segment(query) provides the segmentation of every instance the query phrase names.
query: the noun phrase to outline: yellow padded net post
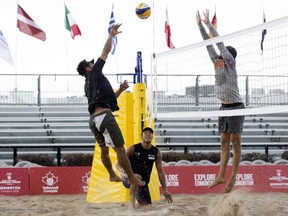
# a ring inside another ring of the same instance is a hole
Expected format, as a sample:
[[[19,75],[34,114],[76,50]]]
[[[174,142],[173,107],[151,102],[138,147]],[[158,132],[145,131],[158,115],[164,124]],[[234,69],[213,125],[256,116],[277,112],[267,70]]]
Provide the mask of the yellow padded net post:
[[[89,202],[95,203],[110,202],[122,202],[129,201],[130,197],[129,192],[121,183],[110,182],[108,173],[101,161],[100,152],[100,147],[96,143],[94,154],[92,167],[90,176],[90,180],[86,200]],[[134,137],[133,128],[133,115],[130,114],[133,113],[133,97],[132,93],[127,92],[123,92],[118,98],[118,103],[120,110],[113,113],[120,128],[122,132],[125,142],[125,148],[128,142],[131,146],[133,143],[133,135]],[[114,170],[118,173],[117,169],[115,167],[117,160],[116,152],[110,147],[109,152],[111,160]]]
[[[152,116],[152,111],[153,113],[152,107],[150,103],[146,103],[147,101],[147,95],[149,96],[148,97],[150,102],[151,97],[149,97],[150,94],[147,94],[145,84],[143,83],[136,83],[138,84],[134,84],[133,94],[134,106],[134,144],[137,143],[141,142],[141,135],[142,129],[146,127],[151,127],[154,131],[154,123],[149,116]],[[151,194],[151,199],[155,201],[156,200],[160,200],[159,180],[158,177],[157,171],[155,166],[154,164],[151,176],[149,185],[149,189]],[[153,144],[155,144],[155,134],[154,132],[154,137]]]

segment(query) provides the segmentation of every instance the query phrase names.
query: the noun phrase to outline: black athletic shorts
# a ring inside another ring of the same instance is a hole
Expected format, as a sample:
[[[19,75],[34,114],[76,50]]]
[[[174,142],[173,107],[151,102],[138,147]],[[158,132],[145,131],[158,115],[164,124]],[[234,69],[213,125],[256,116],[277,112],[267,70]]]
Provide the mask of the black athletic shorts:
[[[229,133],[238,134],[242,134],[243,130],[244,118],[244,116],[229,116],[227,117],[219,117],[218,120],[218,129],[219,133],[225,133],[225,132]],[[220,110],[224,111],[226,110],[245,109],[245,107],[243,103],[235,103],[231,104],[222,104],[222,107],[221,105]]]
[[[120,129],[118,125],[114,116],[110,110],[107,110],[95,115],[91,115],[90,117],[89,124],[91,131],[92,131],[99,146],[103,146],[105,145],[108,147],[120,147],[124,145],[124,141],[121,130]]]

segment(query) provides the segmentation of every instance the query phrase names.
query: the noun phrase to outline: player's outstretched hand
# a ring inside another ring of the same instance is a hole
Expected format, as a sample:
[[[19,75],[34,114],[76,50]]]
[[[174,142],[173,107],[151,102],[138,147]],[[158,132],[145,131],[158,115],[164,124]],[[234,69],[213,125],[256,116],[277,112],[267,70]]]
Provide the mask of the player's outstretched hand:
[[[169,203],[173,203],[173,197],[172,199],[173,196],[168,192],[166,192],[165,194],[164,192],[165,202]]]
[[[117,30],[119,29],[119,28],[122,24],[123,23],[119,24],[118,23],[114,25],[113,24],[111,32],[113,36],[118,34],[122,32],[122,31]]]

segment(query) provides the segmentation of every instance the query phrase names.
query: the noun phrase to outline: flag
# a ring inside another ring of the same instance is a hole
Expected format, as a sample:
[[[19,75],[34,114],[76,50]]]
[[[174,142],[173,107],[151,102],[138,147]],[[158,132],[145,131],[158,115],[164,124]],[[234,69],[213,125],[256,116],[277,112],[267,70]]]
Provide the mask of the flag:
[[[81,37],[81,32],[79,28],[71,14],[66,5],[64,5],[65,7],[65,24],[66,28],[70,33],[73,40],[76,37],[74,36],[80,35]]]
[[[20,6],[18,3],[17,25],[17,26],[21,32],[39,39],[43,41],[47,40],[46,39],[46,35],[45,33],[34,21]]]
[[[172,42],[171,37],[171,31],[169,23],[168,15],[168,11],[166,7],[166,17],[165,26],[166,40],[167,46],[171,49],[175,49],[175,48]]]
[[[7,42],[1,30],[0,31],[0,57],[4,59],[6,61],[12,65],[14,65],[14,63],[10,53],[9,47]]]
[[[261,54],[263,54],[263,44],[265,37],[266,33],[267,35],[267,30],[265,29],[263,29],[262,32],[261,45],[260,43],[261,49]],[[264,11],[263,12],[263,23],[267,22],[266,21],[266,19]]]
[[[213,28],[217,29],[217,23],[216,10],[215,13],[212,19],[211,24],[215,27]],[[211,32],[209,32],[209,37],[212,38],[213,36]]]
[[[112,26],[115,25],[114,9],[114,5],[112,5],[112,10],[109,23],[108,32],[109,34],[112,30]],[[114,55],[116,47],[118,42],[117,37],[115,34],[112,39],[112,43],[111,54]]]

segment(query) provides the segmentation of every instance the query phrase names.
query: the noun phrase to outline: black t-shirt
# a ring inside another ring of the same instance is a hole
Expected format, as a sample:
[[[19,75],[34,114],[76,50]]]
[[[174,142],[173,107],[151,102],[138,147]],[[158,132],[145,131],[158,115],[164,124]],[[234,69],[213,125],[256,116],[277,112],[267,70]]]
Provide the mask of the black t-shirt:
[[[102,69],[105,63],[105,61],[100,58],[98,58],[92,69],[91,73],[87,73],[85,77],[86,77],[84,89],[85,90],[85,94],[88,100],[88,109],[91,115],[95,108],[96,107],[110,108],[113,112],[119,110],[116,97],[112,87],[109,81],[104,75],[102,72]]]
[[[134,145],[134,153],[129,159],[134,173],[137,174],[141,175],[143,181],[145,181],[147,185],[150,181],[150,178],[153,166],[153,163],[156,161],[158,152],[159,151],[157,147],[153,146],[149,149],[144,149],[141,144],[141,143]]]

